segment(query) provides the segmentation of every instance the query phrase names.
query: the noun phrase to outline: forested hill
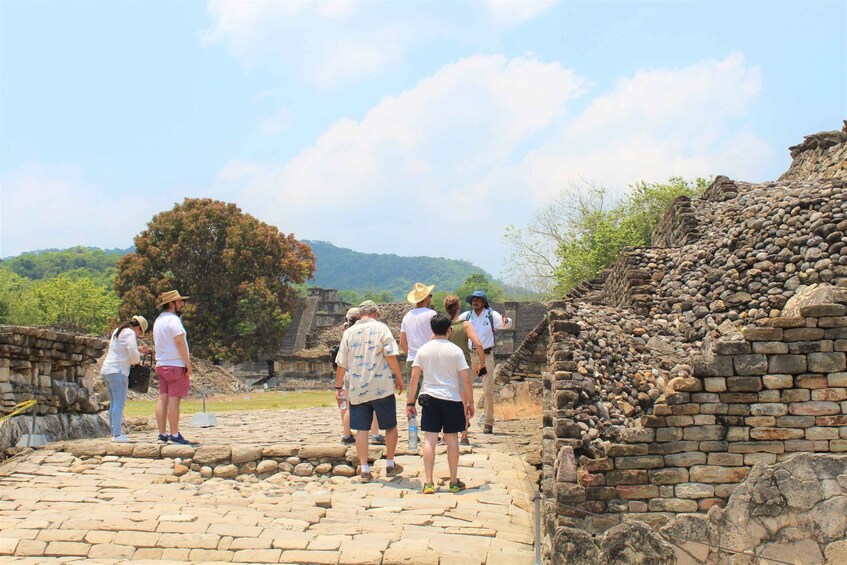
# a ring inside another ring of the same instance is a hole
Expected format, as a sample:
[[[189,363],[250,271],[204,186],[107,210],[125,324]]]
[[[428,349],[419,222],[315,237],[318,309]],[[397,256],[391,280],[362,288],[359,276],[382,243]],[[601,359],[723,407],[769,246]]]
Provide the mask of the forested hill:
[[[466,261],[421,256],[415,257],[403,257],[391,254],[362,253],[335,246],[330,243],[321,241],[304,241],[312,247],[317,263],[314,285],[329,288],[352,290],[362,294],[368,291],[388,292],[398,300],[403,300],[411,287],[418,281],[436,285],[437,289],[448,290],[459,288],[469,276],[475,273],[485,273],[482,269]]]
[[[75,277],[86,277],[104,285],[111,286],[111,279],[114,274],[116,263],[124,255],[134,251],[134,246],[127,249],[111,249],[105,250],[93,247],[79,246],[62,250],[50,249],[28,252],[0,261],[0,267],[32,280],[39,280],[50,279],[63,274]]]

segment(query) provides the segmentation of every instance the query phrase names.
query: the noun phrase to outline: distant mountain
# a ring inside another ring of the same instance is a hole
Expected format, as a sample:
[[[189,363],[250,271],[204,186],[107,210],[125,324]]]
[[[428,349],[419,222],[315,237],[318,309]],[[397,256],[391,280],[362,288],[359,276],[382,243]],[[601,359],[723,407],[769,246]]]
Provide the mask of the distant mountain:
[[[57,249],[36,250],[1,260],[0,268],[10,271],[32,280],[50,279],[62,274],[67,274],[77,277],[81,276],[91,278],[102,284],[111,286],[111,279],[114,275],[116,263],[124,255],[134,251],[134,246],[126,249],[112,249],[104,250],[94,247],[79,246],[61,250]]]
[[[482,273],[491,278],[484,270],[467,261],[422,256],[412,257],[403,257],[392,254],[378,254],[358,252],[321,241],[303,241],[311,246],[316,258],[317,267],[312,285],[343,290],[351,290],[363,295],[366,291],[388,292],[398,300],[403,300],[411,287],[418,281],[436,285],[438,290],[452,290],[460,287],[471,274]]]

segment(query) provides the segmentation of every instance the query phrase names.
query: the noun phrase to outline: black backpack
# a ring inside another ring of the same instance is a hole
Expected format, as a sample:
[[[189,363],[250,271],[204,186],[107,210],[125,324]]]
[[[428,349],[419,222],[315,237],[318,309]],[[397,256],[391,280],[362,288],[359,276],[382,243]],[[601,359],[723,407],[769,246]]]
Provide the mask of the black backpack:
[[[338,367],[336,360],[340,348],[340,344],[336,344],[330,348],[329,353],[331,361],[333,373],[332,372],[333,379]]]

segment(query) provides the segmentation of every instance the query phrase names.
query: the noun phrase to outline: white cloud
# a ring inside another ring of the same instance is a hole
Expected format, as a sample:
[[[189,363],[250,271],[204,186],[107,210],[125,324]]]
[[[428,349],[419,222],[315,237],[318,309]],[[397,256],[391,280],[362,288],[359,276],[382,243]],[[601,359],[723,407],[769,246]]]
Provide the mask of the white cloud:
[[[498,35],[505,29],[537,17],[556,4],[555,0],[520,1],[492,0],[485,4],[473,2],[456,3],[404,2],[326,2],[209,0],[207,10],[212,20],[210,27],[200,34],[201,42],[207,46],[222,44],[237,58],[249,66],[266,65],[268,69],[292,70],[323,89],[328,89],[368,77],[378,76],[401,66],[412,50],[429,47],[433,42],[449,42],[462,46],[496,44]]]
[[[535,18],[558,3],[557,0],[488,0],[488,7],[495,21],[499,23],[511,24],[515,24]]]
[[[270,135],[276,135],[281,133],[290,127],[292,120],[292,115],[288,110],[283,109],[263,120],[260,124],[260,128],[263,133]]]
[[[494,272],[501,272],[508,250],[501,241],[506,225],[525,225],[533,210],[571,183],[587,178],[618,192],[637,180],[662,181],[675,174],[690,178],[712,174],[728,174],[744,180],[761,180],[772,165],[772,149],[745,126],[745,116],[761,90],[760,70],[746,64],[742,55],[734,54],[722,60],[707,60],[677,69],[645,69],[619,80],[611,91],[595,94],[577,117],[568,112],[571,101],[587,93],[591,82],[555,62],[545,63],[530,55],[512,59],[501,56],[472,56],[446,66],[406,91],[384,98],[360,120],[342,119],[333,124],[310,146],[286,163],[232,161],[220,172],[215,189],[231,196],[246,210],[301,237],[326,240],[358,250],[467,258]]]

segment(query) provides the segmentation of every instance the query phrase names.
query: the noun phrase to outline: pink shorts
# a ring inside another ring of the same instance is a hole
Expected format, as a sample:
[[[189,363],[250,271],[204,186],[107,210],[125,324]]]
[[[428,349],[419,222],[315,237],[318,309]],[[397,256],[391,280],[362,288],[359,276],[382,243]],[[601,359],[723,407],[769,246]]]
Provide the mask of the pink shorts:
[[[156,369],[159,385],[159,394],[171,397],[177,397],[182,398],[188,396],[189,392],[189,378],[185,367],[171,366],[157,366]]]

